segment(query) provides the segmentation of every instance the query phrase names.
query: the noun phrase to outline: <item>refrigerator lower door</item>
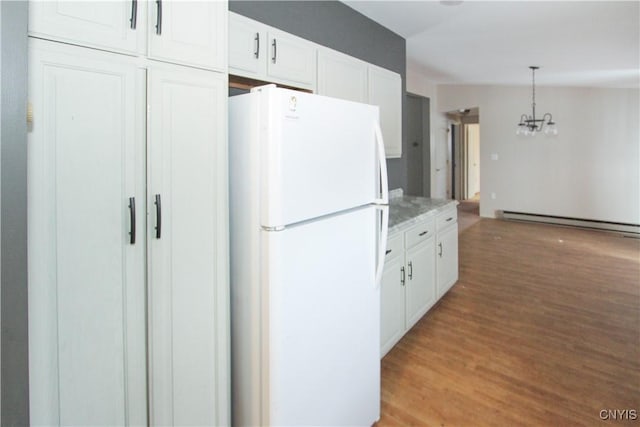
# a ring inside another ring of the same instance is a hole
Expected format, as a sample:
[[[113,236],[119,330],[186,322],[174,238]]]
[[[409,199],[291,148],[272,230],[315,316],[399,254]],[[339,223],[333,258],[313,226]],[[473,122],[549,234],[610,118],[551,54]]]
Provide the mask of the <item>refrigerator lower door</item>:
[[[379,289],[375,284],[376,244],[379,210],[374,207],[366,207],[288,228],[275,232],[264,231],[262,237],[263,264],[262,309],[262,424],[274,426],[370,426],[379,419],[380,408],[379,311]]]

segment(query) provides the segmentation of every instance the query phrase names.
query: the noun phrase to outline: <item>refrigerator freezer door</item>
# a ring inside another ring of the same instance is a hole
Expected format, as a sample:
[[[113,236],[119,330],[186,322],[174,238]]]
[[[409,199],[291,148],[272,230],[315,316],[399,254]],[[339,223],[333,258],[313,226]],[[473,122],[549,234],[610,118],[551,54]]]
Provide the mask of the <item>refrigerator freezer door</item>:
[[[267,88],[262,95],[263,108],[260,143],[261,157],[261,225],[265,227],[278,227],[373,203],[379,195],[379,165],[375,134],[375,128],[378,121],[378,107],[282,89]]]
[[[369,426],[378,420],[380,408],[379,313],[379,290],[375,284],[376,240],[379,212],[374,206],[360,209],[306,223],[277,232],[262,231],[264,269],[262,335],[262,386],[263,404],[262,425],[285,426]]]

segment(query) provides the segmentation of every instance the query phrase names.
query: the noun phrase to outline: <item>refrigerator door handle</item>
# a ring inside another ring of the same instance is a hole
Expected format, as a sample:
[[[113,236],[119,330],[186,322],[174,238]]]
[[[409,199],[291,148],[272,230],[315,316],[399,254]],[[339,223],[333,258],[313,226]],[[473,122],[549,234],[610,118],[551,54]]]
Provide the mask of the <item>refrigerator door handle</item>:
[[[386,158],[384,146],[384,142],[379,122],[376,122],[374,131],[377,144],[378,160],[379,164],[380,178],[380,186],[381,184],[380,193],[381,198],[375,198],[375,203],[384,205],[388,204],[388,182],[387,171]]]
[[[380,210],[382,215],[381,228],[379,232],[378,249],[375,278],[376,291],[380,289],[386,253],[386,249],[388,234],[388,223],[389,207],[385,205],[380,205],[375,208]]]

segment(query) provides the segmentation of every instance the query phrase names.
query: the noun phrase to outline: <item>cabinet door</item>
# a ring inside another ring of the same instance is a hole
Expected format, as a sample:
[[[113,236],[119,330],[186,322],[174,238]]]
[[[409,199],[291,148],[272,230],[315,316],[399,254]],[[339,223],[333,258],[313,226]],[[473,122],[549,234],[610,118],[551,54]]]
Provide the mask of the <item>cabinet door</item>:
[[[380,120],[386,154],[386,158],[399,158],[402,154],[402,122],[401,118],[402,112],[402,86],[401,75],[382,68],[369,65],[368,83],[369,95],[368,103],[379,106],[380,110]]]
[[[367,102],[367,64],[349,56],[327,49],[321,49],[318,53],[318,94],[362,103]]]
[[[446,228],[443,232],[438,232],[437,259],[437,276],[438,298],[442,297],[458,279],[458,230],[456,225]]]
[[[266,74],[267,56],[267,44],[265,27],[259,23],[234,13],[229,13],[229,45],[228,52],[230,73],[251,77],[261,78]]]
[[[125,56],[62,44],[29,39],[29,98],[33,106],[34,120],[28,136],[29,315],[30,419],[32,425],[146,425],[145,271],[144,267],[145,225],[144,125],[144,84],[144,75],[138,75],[135,64]],[[135,218],[129,207],[129,198],[135,198]],[[135,242],[130,234],[135,224]]]
[[[148,230],[149,296],[149,353],[150,425],[225,425],[229,423],[229,388],[228,255],[227,182],[226,107],[227,80],[224,74],[161,64],[149,69],[148,97],[149,107],[148,150],[149,189],[148,194],[149,218]]]
[[[149,23],[148,27],[149,39],[149,57],[153,59],[222,71],[226,72],[227,56],[227,2],[222,0],[214,1],[155,1],[149,5]]]
[[[404,260],[403,256],[397,256],[386,262],[384,269],[381,284],[381,358],[398,342],[405,332],[404,311],[405,313],[405,287],[406,275],[404,271]]]
[[[434,242],[434,238],[431,238],[426,241],[408,250],[406,254],[406,270],[407,274],[406,289],[406,328],[409,329],[421,318],[436,301],[435,253]]]
[[[268,76],[276,79],[281,82],[295,86],[311,89],[315,89],[316,72],[316,50],[313,44],[302,39],[285,33],[273,30],[268,33],[269,44],[268,49],[269,55],[268,59],[267,72]]]
[[[74,44],[129,53],[135,53],[143,49],[146,36],[144,32],[144,10],[146,6],[144,2],[124,1],[76,1],[53,0],[49,1],[29,1],[29,34],[42,38],[58,40]]]

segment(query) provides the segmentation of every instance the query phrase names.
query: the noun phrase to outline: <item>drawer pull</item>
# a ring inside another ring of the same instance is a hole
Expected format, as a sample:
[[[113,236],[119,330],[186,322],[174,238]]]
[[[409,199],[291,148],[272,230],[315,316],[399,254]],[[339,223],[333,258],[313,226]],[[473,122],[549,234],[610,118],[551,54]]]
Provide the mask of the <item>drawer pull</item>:
[[[409,268],[409,273],[408,275],[410,280],[412,280],[413,273],[413,269],[412,262],[411,260],[408,264]]]
[[[386,255],[387,255],[393,251],[390,249],[386,250],[385,256]]]
[[[404,286],[405,284],[405,268],[403,267],[401,267],[401,285]]]
[[[450,217],[445,221],[447,222],[451,221],[453,218],[454,217]]]
[[[419,232],[419,236],[422,236],[428,233],[428,231],[424,231],[420,233]]]

